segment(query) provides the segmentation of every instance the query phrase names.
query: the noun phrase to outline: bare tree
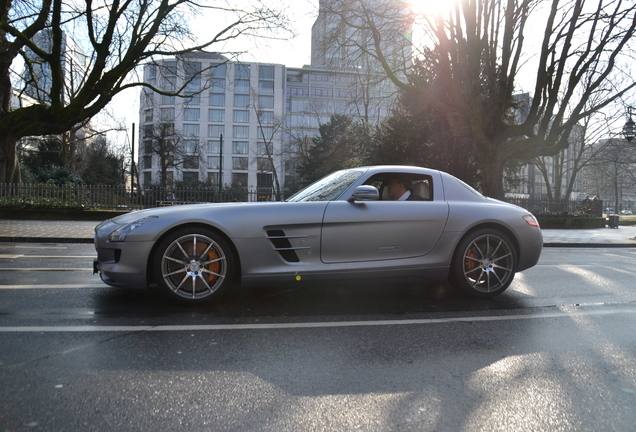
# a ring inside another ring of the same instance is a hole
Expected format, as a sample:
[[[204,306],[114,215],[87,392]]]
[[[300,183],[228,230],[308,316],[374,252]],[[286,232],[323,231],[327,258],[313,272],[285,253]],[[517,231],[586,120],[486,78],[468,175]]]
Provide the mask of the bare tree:
[[[254,102],[253,108],[256,113],[257,118],[259,135],[258,139],[263,143],[262,149],[257,149],[257,165],[261,156],[265,156],[266,164],[256,168],[262,173],[272,173],[275,190],[275,201],[283,198],[280,181],[278,174],[280,170],[281,152],[276,150],[274,143],[281,140],[274,140],[274,137],[279,135],[279,131],[282,129],[284,122],[283,120],[274,116],[272,111],[265,111],[259,108],[256,103],[257,98],[251,97]]]
[[[427,103],[440,112],[456,134],[474,139],[483,193],[502,198],[504,167],[508,161],[516,159],[529,160],[538,156],[552,156],[568,146],[570,137],[576,125],[588,116],[629,95],[636,85],[628,68],[633,52],[631,40],[636,30],[636,3],[617,0],[509,0],[457,1],[448,6],[446,12],[439,11],[431,14],[413,9],[405,15],[402,1],[382,0],[371,3],[361,0],[329,0],[321,12],[337,17],[339,35],[346,37],[341,45],[350,50],[354,47],[375,60],[394,83],[401,89],[419,91]],[[389,38],[396,39],[397,32],[385,30],[398,28],[399,21],[406,22],[420,38],[412,38],[412,52],[421,58],[435,74],[435,79],[424,86],[416,86],[417,80],[409,80],[410,64],[408,60],[398,61],[403,50],[392,50]],[[515,101],[512,95],[518,91],[520,73],[531,66],[534,83],[528,115],[519,125],[514,120]],[[529,53],[527,37],[530,32],[541,35],[541,42],[535,53]]]
[[[145,157],[144,168],[150,168],[149,163],[152,164],[152,159],[154,155],[159,162],[160,182],[160,186],[164,188],[168,185],[168,170],[173,169],[199,169],[201,163],[203,152],[203,144],[201,141],[185,137],[180,133],[175,130],[174,123],[170,122],[161,122],[147,126],[144,132],[143,150]]]
[[[542,156],[535,158],[533,162],[541,173],[547,188],[548,200],[570,199],[574,190],[576,183],[580,181],[580,175],[588,166],[596,164],[613,140],[604,139],[611,134],[613,126],[624,117],[621,109],[617,112],[609,115],[605,113],[596,112],[583,119],[576,125],[571,134],[569,147],[560,151],[555,156]]]
[[[62,0],[0,0],[3,12],[0,18],[0,182],[19,182],[20,177],[16,149],[16,142],[23,136],[54,134],[62,133],[92,117],[105,107],[116,94],[128,88],[147,84],[131,78],[131,73],[139,65],[159,57],[182,55],[241,37],[254,36],[278,29],[286,24],[283,15],[257,2],[255,7],[242,9],[218,2],[207,4],[189,0],[147,0],[80,3]],[[65,87],[69,81],[65,67],[69,54],[65,47],[65,34],[79,34],[86,35],[82,51],[86,57],[86,71],[74,82],[75,90],[69,99]],[[12,110],[11,102],[14,90],[23,95],[28,85],[34,85],[46,95],[33,105]],[[189,29],[187,24],[192,16],[203,13],[208,15],[210,37],[198,38]],[[25,64],[28,79],[20,84],[13,71],[21,61]],[[36,79],[38,67],[46,67],[50,79],[46,84]],[[37,44],[38,35],[46,34],[50,44]]]
[[[597,151],[594,158],[590,160],[586,171],[590,192],[603,198],[605,203],[614,202],[615,207],[614,211],[618,213],[621,209],[621,199],[623,190],[632,190],[636,182],[636,177],[634,174],[634,167],[636,163],[636,149],[625,140],[621,138],[613,138],[600,141],[594,147],[593,149],[602,148],[602,151]]]

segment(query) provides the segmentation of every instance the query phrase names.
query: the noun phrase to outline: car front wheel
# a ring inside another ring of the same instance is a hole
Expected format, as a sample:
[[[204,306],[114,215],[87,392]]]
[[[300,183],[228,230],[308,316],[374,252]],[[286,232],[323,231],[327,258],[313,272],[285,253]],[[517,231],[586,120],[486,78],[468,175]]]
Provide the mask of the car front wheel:
[[[183,303],[188,303],[192,304],[205,302],[219,297],[226,292],[230,286],[234,268],[234,260],[230,249],[225,240],[212,231],[201,228],[188,228],[176,232],[163,239],[157,248],[154,260],[154,275],[160,289],[170,297]]]
[[[516,259],[515,250],[512,243],[506,235],[498,231],[490,229],[485,229],[474,232],[461,241],[456,251],[453,261],[450,278],[451,284],[465,293],[474,297],[488,298],[496,296],[506,290],[511,283],[515,275]]]

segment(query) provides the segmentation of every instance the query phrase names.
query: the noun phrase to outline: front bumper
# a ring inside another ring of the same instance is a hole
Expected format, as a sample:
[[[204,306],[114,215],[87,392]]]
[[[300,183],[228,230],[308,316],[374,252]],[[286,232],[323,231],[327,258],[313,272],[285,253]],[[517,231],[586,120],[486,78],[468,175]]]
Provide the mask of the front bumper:
[[[148,278],[148,261],[154,242],[110,242],[104,239],[99,239],[96,235],[95,246],[98,255],[93,264],[93,273],[99,273],[102,281],[110,286],[137,289],[145,289],[149,283]]]

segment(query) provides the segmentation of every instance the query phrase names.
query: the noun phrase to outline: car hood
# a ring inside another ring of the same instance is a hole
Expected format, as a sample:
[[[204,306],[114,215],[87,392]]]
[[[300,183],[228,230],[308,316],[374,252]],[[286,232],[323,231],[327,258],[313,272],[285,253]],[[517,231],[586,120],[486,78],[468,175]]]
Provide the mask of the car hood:
[[[194,204],[179,205],[147,209],[143,210],[135,211],[110,219],[111,222],[122,225],[135,221],[139,219],[151,216],[161,216],[181,214],[190,214],[194,211],[209,209],[210,210],[241,206],[260,205],[265,204],[265,202],[259,202],[251,203],[239,202],[237,203],[233,202],[231,203],[216,203]]]

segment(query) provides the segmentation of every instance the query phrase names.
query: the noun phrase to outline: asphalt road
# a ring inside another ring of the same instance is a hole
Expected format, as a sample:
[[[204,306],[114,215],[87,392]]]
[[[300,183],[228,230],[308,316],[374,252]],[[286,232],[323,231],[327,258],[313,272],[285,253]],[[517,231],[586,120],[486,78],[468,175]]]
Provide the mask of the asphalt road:
[[[93,245],[0,244],[0,431],[120,431],[157,430],[218,431],[412,431],[632,431],[636,422],[636,291],[636,249],[545,249],[539,265],[517,276],[509,291],[494,299],[477,301],[459,296],[447,286],[376,286],[360,285],[313,287],[296,285],[235,292],[221,302],[205,307],[189,308],[168,303],[154,291],[124,291],[104,286],[92,272]]]

